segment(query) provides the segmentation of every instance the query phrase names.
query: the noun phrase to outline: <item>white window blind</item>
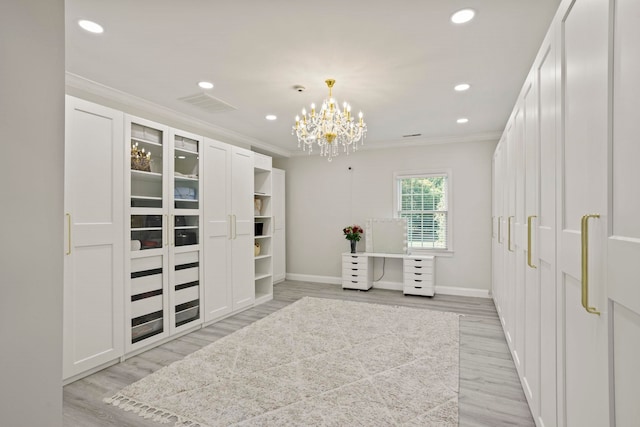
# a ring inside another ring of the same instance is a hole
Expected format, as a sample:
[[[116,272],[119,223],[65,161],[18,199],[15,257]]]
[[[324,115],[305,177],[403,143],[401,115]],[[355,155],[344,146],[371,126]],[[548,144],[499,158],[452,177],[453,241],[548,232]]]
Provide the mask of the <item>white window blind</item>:
[[[448,203],[449,195],[447,174],[422,174],[424,175],[396,176],[397,193],[397,216],[407,219],[408,244],[411,249],[432,249],[445,250],[449,249],[449,210]]]

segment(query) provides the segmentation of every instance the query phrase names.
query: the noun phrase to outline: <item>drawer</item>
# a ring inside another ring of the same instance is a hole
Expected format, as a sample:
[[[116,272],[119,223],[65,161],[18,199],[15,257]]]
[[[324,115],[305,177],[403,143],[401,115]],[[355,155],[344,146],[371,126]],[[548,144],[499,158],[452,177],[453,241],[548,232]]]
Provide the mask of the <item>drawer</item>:
[[[344,271],[343,269],[342,276],[343,280],[367,280],[368,275],[366,271]]]
[[[199,281],[199,267],[192,267],[187,269],[175,270],[175,284],[177,285]]]
[[[140,300],[134,301],[131,304],[131,318],[135,318],[162,310],[163,308],[163,295],[152,296],[154,297],[145,298]]]
[[[131,295],[136,295],[158,290],[163,288],[163,274],[152,274],[154,275],[149,275],[135,278],[131,279]]]
[[[425,277],[405,276],[403,282],[404,286],[433,286],[434,282],[432,276]]]
[[[403,294],[407,295],[434,296],[435,294],[435,286],[406,286],[406,284],[403,288]]]
[[[430,264],[426,265],[408,265],[404,264],[403,269],[404,273],[415,273],[432,274],[433,270],[433,265]]]
[[[163,267],[163,256],[159,255],[155,256],[131,259],[131,272],[137,272],[149,270],[159,269]]]
[[[367,290],[371,288],[372,284],[368,281],[364,279],[358,279],[344,280],[343,278],[342,283],[342,288],[352,289]]]
[[[182,289],[175,292],[175,302],[174,300],[176,306],[187,302],[199,299],[199,286],[193,286],[188,288]]]
[[[356,264],[342,264],[342,271],[366,271],[370,270],[368,265]]]
[[[199,252],[197,251],[190,252],[176,253],[174,257],[174,263],[176,266],[185,264],[198,263],[199,261]]]
[[[346,263],[352,263],[366,265],[368,264],[368,256],[359,255],[353,254],[344,254],[342,258],[343,262],[343,264]]]

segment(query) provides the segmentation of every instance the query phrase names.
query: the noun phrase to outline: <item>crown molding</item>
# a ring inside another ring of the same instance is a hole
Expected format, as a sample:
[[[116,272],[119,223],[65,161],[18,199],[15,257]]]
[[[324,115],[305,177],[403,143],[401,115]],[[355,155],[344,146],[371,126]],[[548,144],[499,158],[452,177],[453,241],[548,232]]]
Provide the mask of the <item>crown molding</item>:
[[[369,143],[365,142],[364,146],[358,146],[358,151],[363,150],[380,150],[393,148],[395,149],[399,148],[418,147],[420,146],[471,142],[475,143],[488,142],[497,142],[502,135],[502,131],[489,132],[472,134],[459,136],[441,137],[421,137],[397,139],[386,141]],[[309,156],[308,151],[299,150],[290,153],[290,157]]]
[[[123,110],[130,109],[141,110],[168,120],[176,121],[184,125],[199,129],[208,136],[235,145],[248,146],[282,157],[291,157],[291,152],[256,139],[196,118],[122,91],[85,78],[70,72],[65,72],[65,78],[66,92],[73,95],[78,91],[82,93],[99,97],[121,105]]]

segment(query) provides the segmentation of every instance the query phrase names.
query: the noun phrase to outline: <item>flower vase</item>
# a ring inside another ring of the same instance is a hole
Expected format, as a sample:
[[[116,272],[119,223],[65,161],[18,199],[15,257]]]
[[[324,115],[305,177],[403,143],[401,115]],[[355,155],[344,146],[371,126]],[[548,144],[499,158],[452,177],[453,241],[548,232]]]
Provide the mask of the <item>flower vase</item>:
[[[356,253],[356,249],[357,241],[353,240],[352,240],[350,242],[350,249],[351,253]]]

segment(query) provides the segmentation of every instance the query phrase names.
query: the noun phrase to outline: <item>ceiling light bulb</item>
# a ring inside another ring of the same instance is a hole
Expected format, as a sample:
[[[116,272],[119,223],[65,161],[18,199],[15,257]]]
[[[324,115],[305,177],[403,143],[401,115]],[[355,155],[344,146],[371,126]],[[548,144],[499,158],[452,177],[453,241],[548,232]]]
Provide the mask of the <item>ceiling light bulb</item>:
[[[463,83],[456,85],[454,88],[455,91],[465,91],[469,89],[470,87],[470,85],[466,83]]]
[[[99,34],[104,32],[104,30],[102,26],[94,22],[87,20],[78,20],[78,25],[85,30],[89,32]]]
[[[460,118],[456,120],[458,124],[463,124],[468,122],[470,120],[467,118]]]
[[[211,89],[214,87],[213,83],[206,81],[202,81],[198,83],[198,86],[203,89]]]
[[[454,13],[451,17],[451,21],[456,24],[460,24],[465,23],[471,21],[474,17],[476,12],[472,9],[463,9]]]
[[[272,114],[270,114],[265,116],[266,119],[272,121],[277,119],[277,116]]]

